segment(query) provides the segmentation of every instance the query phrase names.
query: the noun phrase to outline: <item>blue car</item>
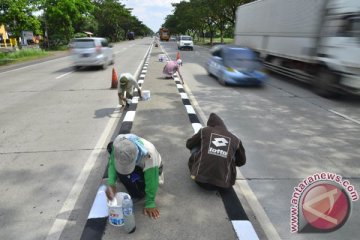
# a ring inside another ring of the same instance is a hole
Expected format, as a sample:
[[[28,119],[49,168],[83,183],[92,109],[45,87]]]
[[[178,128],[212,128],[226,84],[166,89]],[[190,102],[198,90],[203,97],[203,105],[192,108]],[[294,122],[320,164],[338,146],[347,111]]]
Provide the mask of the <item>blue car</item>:
[[[222,85],[238,85],[243,86],[260,85],[264,84],[267,79],[267,75],[263,72],[263,66],[259,59],[254,51],[248,48],[238,46],[228,45],[219,45],[221,46],[216,46],[210,50],[212,55],[206,64],[206,69],[209,74],[215,76]]]

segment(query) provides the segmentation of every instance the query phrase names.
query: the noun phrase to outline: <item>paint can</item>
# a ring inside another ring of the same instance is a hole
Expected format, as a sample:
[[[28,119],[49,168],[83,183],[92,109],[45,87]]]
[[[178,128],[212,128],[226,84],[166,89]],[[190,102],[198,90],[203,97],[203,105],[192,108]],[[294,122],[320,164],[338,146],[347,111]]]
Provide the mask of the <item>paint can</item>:
[[[151,99],[150,98],[150,90],[143,90],[142,93],[142,97],[144,101]]]
[[[128,195],[130,198],[130,195],[126,193],[122,192],[118,192],[117,194],[116,192],[115,198],[111,201],[109,201],[107,202],[109,214],[109,223],[114,226],[123,226],[124,224],[124,219],[122,205],[122,201],[125,195]]]

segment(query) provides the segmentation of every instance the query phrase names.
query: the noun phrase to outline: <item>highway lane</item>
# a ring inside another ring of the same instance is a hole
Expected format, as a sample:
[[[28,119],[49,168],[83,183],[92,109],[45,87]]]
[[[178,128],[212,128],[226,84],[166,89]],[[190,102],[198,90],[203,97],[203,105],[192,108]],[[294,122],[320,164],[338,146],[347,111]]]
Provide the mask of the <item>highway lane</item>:
[[[81,234],[106,164],[103,162],[107,141],[112,137],[119,115],[113,113],[118,103],[116,90],[110,89],[112,73],[112,65],[105,70],[90,68],[74,71],[69,56],[10,70],[0,69],[0,172],[0,191],[2,195],[0,199],[0,234],[2,239],[44,239],[48,237],[57,237],[60,232],[64,238],[78,239]],[[145,38],[139,40],[123,42],[115,45],[114,50],[116,54],[115,67],[118,74],[125,72],[135,73],[153,39]]]
[[[306,177],[319,172],[331,172],[336,173],[349,180],[356,189],[360,191],[360,184],[358,171],[359,167],[360,105],[359,97],[345,97],[338,99],[324,99],[314,94],[308,86],[296,83],[283,77],[271,75],[269,83],[263,88],[222,87],[214,78],[208,76],[204,68],[204,64],[209,55],[207,48],[196,46],[194,51],[180,51],[183,64],[181,71],[187,86],[191,92],[197,105],[197,112],[205,122],[211,112],[216,112],[222,116],[230,129],[234,131],[243,141],[247,152],[248,162],[241,170],[241,174],[238,182],[240,187],[240,197],[251,211],[249,214],[258,231],[271,239],[326,239],[343,239],[357,239],[357,226],[359,222],[360,211],[358,202],[353,202],[351,217],[342,228],[332,233],[320,235],[306,234],[290,234],[290,203],[294,188]],[[173,59],[178,51],[174,42],[165,42],[161,44]],[[246,184],[250,185],[251,191],[244,192]]]

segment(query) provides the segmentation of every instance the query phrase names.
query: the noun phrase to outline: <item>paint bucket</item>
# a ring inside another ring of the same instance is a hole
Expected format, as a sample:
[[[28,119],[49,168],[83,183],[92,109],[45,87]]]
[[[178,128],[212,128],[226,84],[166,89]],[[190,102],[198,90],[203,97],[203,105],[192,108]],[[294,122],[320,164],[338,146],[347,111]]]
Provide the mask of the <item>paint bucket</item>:
[[[159,62],[163,62],[165,59],[165,55],[161,54],[158,55]]]
[[[123,226],[124,224],[124,219],[122,205],[122,201],[125,195],[128,195],[130,199],[131,198],[129,194],[122,192],[117,192],[113,201],[109,201],[107,202],[109,214],[109,223],[114,226]]]
[[[150,98],[150,90],[143,90],[142,93],[142,97],[144,101],[151,99]]]

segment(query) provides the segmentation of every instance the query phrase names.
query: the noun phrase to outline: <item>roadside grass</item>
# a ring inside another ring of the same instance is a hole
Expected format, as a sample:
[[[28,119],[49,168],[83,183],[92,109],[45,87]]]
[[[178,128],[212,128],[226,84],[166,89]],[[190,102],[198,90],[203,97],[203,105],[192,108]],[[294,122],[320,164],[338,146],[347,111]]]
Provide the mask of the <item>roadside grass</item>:
[[[213,45],[222,44],[230,44],[234,43],[234,39],[232,38],[223,38],[223,43],[221,43],[221,38],[213,38]],[[195,39],[194,42],[195,44],[200,45],[206,46],[210,46],[210,38],[204,38],[206,39],[201,38],[199,39]]]
[[[10,64],[27,61],[30,60],[37,59],[49,56],[53,54],[54,53],[46,51],[39,49],[22,49],[17,51],[9,52],[0,52],[0,66]]]

